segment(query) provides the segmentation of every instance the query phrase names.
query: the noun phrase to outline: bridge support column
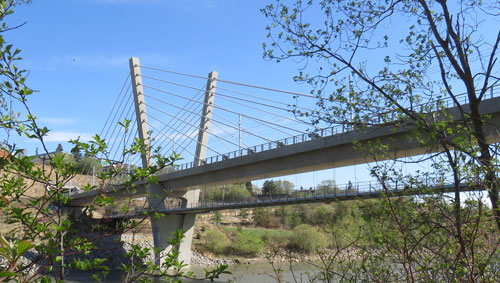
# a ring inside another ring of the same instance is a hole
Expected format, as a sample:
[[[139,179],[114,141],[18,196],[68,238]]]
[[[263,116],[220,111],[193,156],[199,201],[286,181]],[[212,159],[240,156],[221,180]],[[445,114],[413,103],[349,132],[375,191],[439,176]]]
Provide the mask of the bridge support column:
[[[175,231],[180,229],[184,230],[184,237],[180,244],[174,248],[179,252],[178,260],[183,262],[189,266],[191,259],[191,247],[196,214],[175,214],[173,215],[165,215],[158,219],[151,218],[151,222],[154,242],[154,246],[161,251],[159,255],[157,255],[156,262],[158,264],[163,261],[165,254],[171,251],[172,247],[169,242],[172,235]],[[158,200],[148,199],[150,205],[153,204],[162,207],[154,210],[160,210],[165,207],[162,199],[160,206],[158,204]],[[154,185],[159,187],[162,191],[163,189],[160,185]]]
[[[154,243],[155,247],[161,250],[160,256],[155,260],[161,260],[162,263],[165,254],[171,251],[172,247],[169,242],[171,234],[180,228],[187,232],[184,233],[184,238],[179,246],[175,247],[179,252],[178,260],[183,262],[189,266],[191,258],[191,246],[196,214],[179,214],[177,215],[166,215],[160,219],[152,220]]]
[[[196,214],[192,213],[193,214],[179,214],[165,215],[159,219],[152,218],[151,221],[154,242],[154,246],[162,251],[163,251],[156,260],[162,261],[165,253],[171,252],[172,247],[169,242],[171,236],[175,231],[180,229],[184,230],[184,237],[180,244],[175,248],[179,253],[178,260],[183,262],[189,266],[191,259],[191,251],[192,237],[193,237]],[[171,197],[182,199],[182,207],[187,207],[192,203],[198,201],[200,189],[196,189],[178,194],[174,193],[168,195]],[[154,199],[150,198],[148,201],[150,206],[156,210],[160,211],[165,208],[163,199]],[[154,190],[164,190],[160,185],[155,185]],[[151,187],[149,191],[153,190]]]

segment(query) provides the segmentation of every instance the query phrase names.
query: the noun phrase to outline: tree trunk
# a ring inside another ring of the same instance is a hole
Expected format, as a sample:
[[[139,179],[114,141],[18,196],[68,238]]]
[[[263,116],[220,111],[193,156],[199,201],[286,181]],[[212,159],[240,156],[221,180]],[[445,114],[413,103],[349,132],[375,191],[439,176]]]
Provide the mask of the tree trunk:
[[[470,103],[471,117],[473,125],[474,133],[476,135],[477,141],[480,151],[479,161],[480,165],[484,168],[485,176],[485,186],[488,191],[489,196],[492,207],[494,220],[496,221],[498,231],[500,231],[500,212],[498,204],[499,199],[498,192],[498,184],[497,179],[494,168],[493,159],[490,152],[490,148],[485,136],[484,131],[484,124],[481,117],[479,109],[479,102],[475,99],[470,99]]]

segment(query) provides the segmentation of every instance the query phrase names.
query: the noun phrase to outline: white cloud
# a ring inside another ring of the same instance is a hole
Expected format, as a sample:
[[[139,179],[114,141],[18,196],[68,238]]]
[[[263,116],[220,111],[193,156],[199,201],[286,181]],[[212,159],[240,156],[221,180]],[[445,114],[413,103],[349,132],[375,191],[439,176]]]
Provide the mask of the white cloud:
[[[47,136],[44,139],[44,141],[49,142],[66,142],[70,140],[75,140],[79,138],[80,138],[80,141],[84,141],[84,142],[88,141],[92,139],[92,135],[87,133],[68,132],[64,131],[52,131],[54,132],[49,132]]]

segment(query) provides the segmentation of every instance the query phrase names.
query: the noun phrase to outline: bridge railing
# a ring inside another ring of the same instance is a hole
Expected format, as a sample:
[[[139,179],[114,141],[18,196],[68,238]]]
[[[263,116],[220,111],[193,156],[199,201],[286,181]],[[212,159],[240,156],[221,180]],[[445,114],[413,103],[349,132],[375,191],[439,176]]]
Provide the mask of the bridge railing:
[[[223,154],[209,157],[203,160],[203,164],[210,164],[226,160],[249,155],[274,149],[289,145],[300,143],[320,138],[347,133],[354,130],[352,126],[348,125],[338,125],[321,129],[314,132],[307,133],[272,141],[247,148],[243,148]],[[456,101],[450,97],[434,99],[425,103],[418,104],[415,108],[436,105],[436,109],[440,106],[448,108],[456,106],[457,102],[461,105],[469,103],[468,96],[465,94],[460,94],[455,97]],[[175,166],[175,170],[186,170],[194,167],[193,161]],[[398,118],[393,115],[392,120],[396,120]],[[378,123],[381,123],[379,116],[378,118]]]
[[[411,184],[404,182],[386,182],[384,188],[379,182],[373,181],[358,182],[354,183],[350,182],[346,184],[338,185],[323,186],[314,188],[295,190],[286,194],[274,195],[272,193],[264,195],[259,195],[237,200],[204,200],[197,202],[184,203],[176,202],[172,202],[165,205],[165,209],[157,212],[174,212],[205,211],[227,209],[249,208],[253,207],[292,204],[296,204],[319,201],[351,198],[362,197],[370,197],[379,196],[383,193],[395,194],[407,192],[409,195],[433,193],[438,192],[445,192],[454,187],[452,184],[452,177],[449,178],[427,179]],[[112,212],[105,216],[105,218],[113,218],[132,217],[140,215],[147,216],[150,210],[137,208],[129,212]],[[481,184],[479,178],[471,184],[460,184],[461,189],[476,190],[477,184]]]
[[[238,150],[232,151],[224,154],[212,156],[204,159],[202,164],[210,164],[226,160],[249,155],[260,152],[266,151],[283,147],[289,145],[291,145],[324,137],[345,133],[350,131],[347,126],[337,126],[321,129],[316,132],[307,133],[273,141],[246,148],[242,148]],[[184,170],[189,169],[194,167],[194,162],[189,162],[175,166],[175,170]]]
[[[374,181],[350,183],[340,185],[324,186],[306,189],[296,190],[286,194],[274,195],[272,193],[264,195],[259,195],[237,200],[232,199],[222,200],[202,200],[198,202],[191,202],[183,205],[178,203],[168,204],[166,206],[165,212],[173,211],[203,210],[207,210],[221,208],[234,208],[251,207],[265,205],[306,202],[315,200],[328,199],[340,199],[346,197],[367,196],[385,193],[386,189],[379,183]],[[396,193],[411,189],[422,189],[433,190],[442,189],[452,185],[446,185],[452,180],[446,179],[439,180],[440,185],[428,187],[430,181],[426,180],[418,183],[411,186],[403,182],[386,182],[384,186],[388,189],[387,193]]]

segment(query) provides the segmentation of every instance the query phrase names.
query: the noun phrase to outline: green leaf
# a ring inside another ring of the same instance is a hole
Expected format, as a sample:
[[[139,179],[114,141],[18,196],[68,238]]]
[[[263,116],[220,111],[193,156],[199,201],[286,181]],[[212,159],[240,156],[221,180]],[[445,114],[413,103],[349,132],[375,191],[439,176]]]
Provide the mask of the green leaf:
[[[6,278],[14,276],[18,276],[18,274],[14,272],[8,271],[0,271],[0,278]]]
[[[19,242],[17,248],[17,253],[19,257],[27,251],[34,247],[35,246],[31,243],[25,240]]]

